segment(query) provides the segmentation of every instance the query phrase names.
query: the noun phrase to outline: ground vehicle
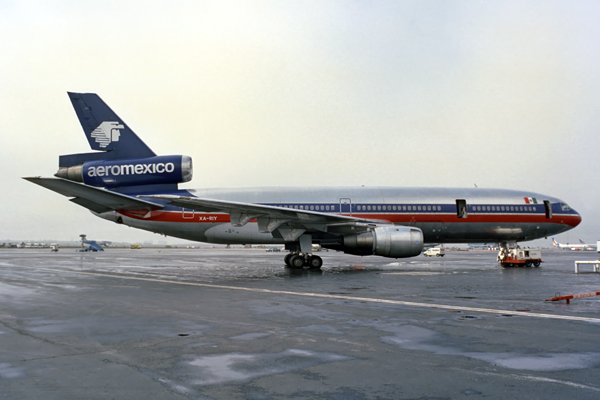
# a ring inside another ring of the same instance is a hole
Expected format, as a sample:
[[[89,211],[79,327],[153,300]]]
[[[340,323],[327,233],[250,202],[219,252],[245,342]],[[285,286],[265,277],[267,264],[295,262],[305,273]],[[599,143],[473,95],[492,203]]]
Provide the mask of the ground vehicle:
[[[133,244],[129,247],[132,249],[141,249],[141,246],[136,244]]]
[[[423,254],[425,255],[423,256],[433,257],[431,256],[442,257],[445,255],[443,248],[437,247],[433,247],[435,248],[430,248],[426,250]]]
[[[542,261],[541,258],[541,249],[522,249],[518,247],[517,248],[509,249],[502,248],[497,256],[501,266],[506,267],[522,266],[529,267],[539,267]]]

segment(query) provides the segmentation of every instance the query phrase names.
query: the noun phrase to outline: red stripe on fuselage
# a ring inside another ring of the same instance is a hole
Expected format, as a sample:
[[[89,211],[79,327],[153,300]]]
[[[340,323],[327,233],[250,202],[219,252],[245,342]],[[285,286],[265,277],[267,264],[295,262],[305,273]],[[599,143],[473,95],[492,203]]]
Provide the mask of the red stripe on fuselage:
[[[351,214],[352,217],[367,219],[387,221],[399,224],[430,223],[548,223],[564,224],[574,227],[578,225],[581,221],[580,215],[567,215],[555,214],[550,220],[543,214],[486,214],[470,213],[467,218],[458,218],[456,214],[424,213],[419,214],[397,213],[367,213],[363,214],[359,213]],[[171,211],[153,211],[146,217],[131,211],[121,211],[120,213],[128,217],[140,220],[146,220],[158,222],[199,223],[231,223],[229,214],[217,213],[206,213]],[[348,214],[342,214],[346,216],[351,216]],[[249,222],[256,222],[255,219]]]

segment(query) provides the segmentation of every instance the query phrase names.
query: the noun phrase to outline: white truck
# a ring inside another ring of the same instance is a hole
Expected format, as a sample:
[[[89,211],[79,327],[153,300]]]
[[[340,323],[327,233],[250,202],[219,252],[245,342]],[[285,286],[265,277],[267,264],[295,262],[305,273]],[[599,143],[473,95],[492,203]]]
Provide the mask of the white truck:
[[[438,247],[435,247],[425,250],[424,254],[424,256],[431,257],[435,256],[438,257],[443,257],[445,254],[443,248]]]

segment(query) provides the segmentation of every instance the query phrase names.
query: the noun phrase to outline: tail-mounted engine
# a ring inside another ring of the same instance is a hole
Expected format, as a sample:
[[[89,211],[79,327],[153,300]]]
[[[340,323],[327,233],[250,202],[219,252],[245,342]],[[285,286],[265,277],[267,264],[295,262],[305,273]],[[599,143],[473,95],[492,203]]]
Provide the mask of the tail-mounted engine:
[[[422,252],[423,246],[423,234],[421,230],[415,227],[397,226],[381,226],[375,228],[369,232],[353,235],[349,235],[343,236],[343,246],[327,246],[346,253],[356,255],[375,255],[393,258],[401,258],[417,256]]]
[[[110,188],[128,186],[165,184],[174,184],[191,181],[192,177],[192,160],[190,156],[159,156],[144,158],[89,161],[79,165],[60,168],[54,176],[84,183],[93,186]]]

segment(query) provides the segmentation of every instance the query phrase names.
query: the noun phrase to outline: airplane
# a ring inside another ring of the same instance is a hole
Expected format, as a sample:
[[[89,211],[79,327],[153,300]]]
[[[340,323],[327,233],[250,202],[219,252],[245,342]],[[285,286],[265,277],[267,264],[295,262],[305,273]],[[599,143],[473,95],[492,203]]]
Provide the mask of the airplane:
[[[596,249],[598,245],[588,244],[587,244],[580,239],[579,240],[581,244],[562,244],[558,242],[553,238],[552,239],[553,245],[558,248],[561,249],[569,249],[573,251],[580,251],[578,250],[587,251],[592,251]]]
[[[82,234],[81,236],[80,234],[81,242],[81,247],[79,251],[82,252],[91,252],[104,251],[100,244],[96,243],[98,242],[94,240],[87,239],[87,235]],[[111,243],[109,242],[103,242],[106,243]]]
[[[80,251],[84,252],[88,252],[88,251],[92,252],[103,251],[105,250],[95,241],[91,240],[85,240],[83,241],[82,242],[82,246],[80,250]]]
[[[54,177],[24,177],[29,181],[69,197],[71,202],[88,209],[96,216],[120,224],[178,238],[218,244],[250,244],[283,245],[288,252],[284,260],[287,267],[320,269],[323,263],[321,257],[312,253],[312,244],[358,256],[374,255],[389,258],[417,257],[427,243],[499,243],[502,247],[561,233],[576,227],[581,221],[580,215],[559,198],[527,191],[475,188],[331,187],[288,187],[204,189],[179,189],[179,184],[192,180],[192,158],[184,155],[157,156],[96,93],[68,93],[68,95],[91,148],[95,152],[59,156],[59,168]]]

